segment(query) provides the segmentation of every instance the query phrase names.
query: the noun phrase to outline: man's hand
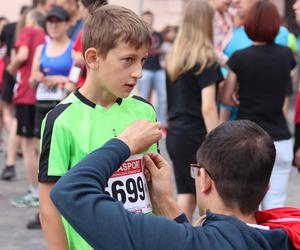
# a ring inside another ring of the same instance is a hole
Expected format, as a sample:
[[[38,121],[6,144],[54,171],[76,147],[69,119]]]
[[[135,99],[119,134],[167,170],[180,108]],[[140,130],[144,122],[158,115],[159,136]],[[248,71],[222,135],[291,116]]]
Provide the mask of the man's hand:
[[[171,219],[178,217],[181,213],[179,206],[176,202],[173,190],[173,172],[171,167],[165,159],[157,153],[151,153],[144,156],[145,171],[145,175],[148,183],[153,210],[156,215],[160,215],[165,216]]]
[[[161,128],[159,123],[149,122],[151,121],[145,120],[140,120],[133,123],[126,128],[118,137],[121,140],[128,145],[129,149],[130,147],[131,154],[136,154],[141,153],[148,149],[151,145],[157,142],[161,139],[162,136],[160,128]]]

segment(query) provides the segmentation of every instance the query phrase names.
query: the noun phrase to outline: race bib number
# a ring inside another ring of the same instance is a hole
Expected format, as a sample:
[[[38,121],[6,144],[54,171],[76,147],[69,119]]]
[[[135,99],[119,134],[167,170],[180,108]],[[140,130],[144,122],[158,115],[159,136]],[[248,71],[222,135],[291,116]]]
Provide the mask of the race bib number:
[[[125,209],[135,213],[141,213],[146,214],[152,212],[152,207],[150,197],[146,180],[144,174],[143,169],[144,171],[143,154],[134,155],[127,159],[122,165],[111,177],[108,181],[107,186],[105,190],[113,197],[120,201],[124,204]]]
[[[57,87],[51,88],[46,85],[42,83],[39,83],[37,88],[36,95],[36,100],[42,101],[45,100],[52,100],[59,101],[63,99],[64,97],[64,92],[61,88]]]

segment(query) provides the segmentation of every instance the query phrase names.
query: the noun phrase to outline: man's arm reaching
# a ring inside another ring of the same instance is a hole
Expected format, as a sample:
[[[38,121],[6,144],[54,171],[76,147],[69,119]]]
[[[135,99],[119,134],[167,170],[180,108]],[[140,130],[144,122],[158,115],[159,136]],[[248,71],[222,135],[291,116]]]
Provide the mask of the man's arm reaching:
[[[130,139],[125,135],[119,139],[112,139],[99,149],[93,152],[80,162],[58,181],[51,193],[51,198],[58,209],[74,228],[91,246],[98,249],[184,249],[184,245],[187,238],[187,232],[186,228],[188,224],[182,224],[157,216],[130,213],[124,209],[123,204],[107,195],[105,191],[105,187],[107,182],[110,177],[132,153],[137,153],[144,148],[143,143],[138,146],[133,146],[136,137],[132,135]],[[158,140],[162,135],[157,136],[152,136],[152,140],[138,140],[146,143],[153,144],[153,139]],[[144,135],[148,132],[143,131]]]

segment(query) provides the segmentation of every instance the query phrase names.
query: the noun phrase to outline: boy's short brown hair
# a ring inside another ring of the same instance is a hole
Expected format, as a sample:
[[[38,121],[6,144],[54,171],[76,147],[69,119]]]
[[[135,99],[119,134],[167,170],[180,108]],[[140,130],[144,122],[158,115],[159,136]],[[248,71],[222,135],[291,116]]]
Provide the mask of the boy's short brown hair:
[[[132,11],[124,7],[112,5],[106,5],[97,9],[90,15],[85,24],[82,39],[83,55],[88,48],[96,48],[101,56],[105,57],[111,49],[115,48],[119,43],[123,42],[138,49],[146,44],[149,48],[151,45],[151,32],[145,23]]]

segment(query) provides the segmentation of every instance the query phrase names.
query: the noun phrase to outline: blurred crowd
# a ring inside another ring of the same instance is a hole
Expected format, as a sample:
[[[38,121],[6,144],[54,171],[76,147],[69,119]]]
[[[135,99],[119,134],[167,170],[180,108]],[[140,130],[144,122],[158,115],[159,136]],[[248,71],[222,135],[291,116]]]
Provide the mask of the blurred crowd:
[[[191,221],[196,207],[195,186],[187,166],[196,162],[196,152],[208,132],[224,121],[239,119],[247,119],[255,122],[268,132],[274,140],[277,153],[270,183],[270,188],[261,205],[262,210],[284,205],[289,175],[292,165],[300,167],[300,96],[295,107],[289,107],[291,96],[296,95],[299,81],[297,63],[299,38],[289,30],[288,24],[279,16],[277,8],[268,1],[248,0],[208,0],[191,8],[179,26],[167,26],[160,31],[154,30],[153,26],[155,15],[150,11],[143,12],[141,17],[147,24],[152,33],[152,45],[148,53],[148,57],[143,67],[143,75],[137,84],[136,93],[155,105],[159,122],[166,140],[167,150],[173,163],[178,195],[178,203]],[[66,0],[33,0],[31,6],[21,6],[18,22],[10,22],[6,17],[0,17],[0,146],[5,153],[5,162],[1,169],[1,180],[12,181],[16,176],[15,164],[17,155],[22,155],[28,182],[28,190],[22,197],[12,197],[11,204],[17,207],[39,207],[38,171],[41,131],[46,114],[72,92],[78,89],[84,84],[86,77],[86,69],[81,40],[85,20],[92,12],[92,7],[105,5],[108,1]],[[290,131],[287,122],[288,112],[295,108],[295,131]],[[30,229],[42,228],[38,215],[26,225]]]

